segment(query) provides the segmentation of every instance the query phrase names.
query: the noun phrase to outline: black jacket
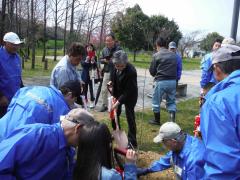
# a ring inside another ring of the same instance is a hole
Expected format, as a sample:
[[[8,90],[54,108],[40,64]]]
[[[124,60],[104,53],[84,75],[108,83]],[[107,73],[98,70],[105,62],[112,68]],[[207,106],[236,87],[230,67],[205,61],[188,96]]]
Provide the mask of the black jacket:
[[[160,51],[154,54],[153,57],[149,70],[150,74],[153,76],[156,81],[161,80],[169,80],[176,79],[177,73],[177,61],[176,54],[172,52],[171,53],[168,49],[162,48],[161,47]]]
[[[122,104],[130,104],[135,105],[137,101],[138,95],[137,77],[137,73],[135,67],[129,63],[127,63],[126,68],[122,71],[120,75],[117,75],[117,70],[114,68],[110,76],[110,78],[113,84],[113,96],[118,99],[118,101]]]
[[[121,47],[117,45],[113,45],[115,46],[111,49],[110,49],[106,47],[103,48],[101,58],[100,56],[100,61],[103,65],[104,63],[104,66],[103,71],[106,72],[111,72],[113,69],[112,57],[114,53],[115,52],[122,49],[121,48]],[[108,63],[104,62],[103,59],[107,59],[108,61]]]

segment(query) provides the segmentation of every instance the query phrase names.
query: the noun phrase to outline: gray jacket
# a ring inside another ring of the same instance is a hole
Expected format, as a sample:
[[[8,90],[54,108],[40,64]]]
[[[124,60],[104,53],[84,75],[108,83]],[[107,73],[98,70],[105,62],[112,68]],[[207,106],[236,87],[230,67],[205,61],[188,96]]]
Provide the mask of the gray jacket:
[[[115,52],[119,50],[123,50],[122,49],[120,46],[116,45],[113,45],[115,46],[111,49],[110,49],[106,47],[104,47],[103,51],[102,49],[102,54],[100,58],[100,62],[103,64],[104,64],[103,72],[104,71],[105,72],[111,72],[113,69],[112,57],[114,53]],[[108,61],[107,63],[102,60],[105,59]]]
[[[177,61],[176,54],[172,52],[171,53],[168,49],[162,48],[161,48],[159,52],[158,52],[153,55],[151,64],[149,70],[150,74],[153,76],[155,81],[164,80],[172,80],[177,79],[177,75],[176,71],[177,67]]]

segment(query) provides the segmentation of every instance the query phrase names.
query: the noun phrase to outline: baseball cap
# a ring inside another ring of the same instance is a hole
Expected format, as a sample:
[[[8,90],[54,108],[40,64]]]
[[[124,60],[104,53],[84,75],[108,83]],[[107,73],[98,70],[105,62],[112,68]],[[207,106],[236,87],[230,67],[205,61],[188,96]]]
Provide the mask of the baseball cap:
[[[221,46],[226,46],[224,45],[230,44],[235,45],[236,43],[234,39],[229,37],[228,38],[224,38],[222,42]]]
[[[23,43],[23,41],[21,41],[17,34],[13,32],[9,32],[5,34],[3,38],[3,41],[12,43],[13,44],[17,44],[15,45]]]
[[[173,139],[175,138],[180,134],[181,130],[181,129],[178,124],[177,124],[173,122],[167,122],[163,124],[160,128],[159,133],[153,140],[155,143],[159,143],[163,141],[165,139]]]
[[[172,48],[175,48],[173,49],[177,48],[176,44],[173,40],[172,42],[170,42],[168,46],[169,46],[170,50]]]
[[[229,60],[238,59],[240,60],[240,47],[235,45],[230,44],[226,44],[226,45],[220,48],[216,51],[213,54],[212,64],[218,63],[220,62],[224,62]]]

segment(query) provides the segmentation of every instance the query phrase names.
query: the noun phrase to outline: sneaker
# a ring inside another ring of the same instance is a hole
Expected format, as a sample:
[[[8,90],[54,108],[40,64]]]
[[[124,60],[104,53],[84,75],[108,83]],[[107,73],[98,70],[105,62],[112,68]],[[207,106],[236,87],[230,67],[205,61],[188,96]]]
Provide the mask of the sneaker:
[[[94,102],[95,101],[91,101],[90,104],[89,108],[92,109],[95,107]]]
[[[107,106],[105,105],[104,105],[100,108],[99,112],[104,112],[108,110]]]

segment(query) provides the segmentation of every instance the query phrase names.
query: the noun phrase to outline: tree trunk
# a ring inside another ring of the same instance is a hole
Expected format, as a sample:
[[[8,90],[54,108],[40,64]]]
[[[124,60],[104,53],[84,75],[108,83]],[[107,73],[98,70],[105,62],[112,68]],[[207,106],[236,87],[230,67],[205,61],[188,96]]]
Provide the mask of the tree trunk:
[[[101,28],[100,35],[100,43],[99,44],[100,48],[99,49],[102,47],[103,38],[104,24],[105,24],[106,12],[107,8],[108,0],[105,0],[104,3],[102,14]],[[98,57],[100,53],[100,52],[99,50],[98,52]]]
[[[133,62],[136,62],[136,56],[137,50],[134,50],[134,53]]]
[[[57,6],[58,4],[56,0],[55,9],[55,21],[54,36],[54,61],[58,60],[57,59],[57,32],[58,26],[57,28],[58,24],[58,7]]]
[[[46,59],[45,60],[46,52],[46,44],[47,39],[46,35],[47,37],[46,30],[46,25],[47,21],[46,17],[47,11],[47,0],[44,0],[44,22],[43,37],[43,52],[42,61],[43,63]]]
[[[15,32],[19,35],[20,35],[18,31],[18,0],[15,0],[15,8],[16,6],[15,11]]]
[[[72,0],[71,15],[70,25],[69,40],[68,45],[69,45],[73,42],[74,36],[74,28],[73,30],[74,22],[74,12],[75,4],[75,0]]]
[[[0,44],[3,45],[3,38],[5,31],[5,21],[6,13],[5,15],[6,9],[6,0],[2,0],[2,3],[1,16],[0,31]]]
[[[13,19],[14,13],[14,1],[16,0],[10,0],[9,5],[8,13],[9,15],[9,31],[14,31],[14,28],[13,23],[14,25],[13,21],[14,17]]]
[[[67,29],[68,13],[68,0],[66,2],[66,13],[65,18],[64,31],[64,54],[62,55],[65,55],[66,51],[66,43]]]
[[[98,8],[99,2],[99,0],[98,0],[97,4],[96,4],[96,0],[95,0],[92,8],[91,16],[90,16],[87,28],[88,29],[87,32],[87,36],[86,43],[87,45],[90,41],[91,36],[92,32],[92,27],[95,20],[96,12]],[[94,6],[96,5],[96,7]]]
[[[34,69],[35,69],[35,27],[34,12],[34,0],[31,0],[31,40],[32,56],[32,63],[31,68]]]
[[[30,55],[30,35],[29,37],[30,31],[29,33],[30,25],[30,13],[29,4],[29,0],[28,0],[26,4],[27,8],[27,36],[26,37],[27,41],[26,46],[26,50],[25,54],[26,56],[26,60],[29,59]]]
[[[18,14],[18,18],[16,24],[17,22],[17,33],[20,35],[22,35],[21,28],[21,19],[22,15],[21,17],[22,13],[22,5],[21,0],[19,0],[18,3],[19,10]]]

